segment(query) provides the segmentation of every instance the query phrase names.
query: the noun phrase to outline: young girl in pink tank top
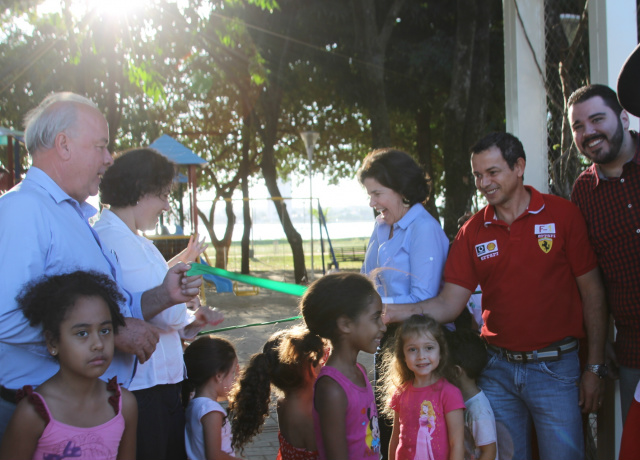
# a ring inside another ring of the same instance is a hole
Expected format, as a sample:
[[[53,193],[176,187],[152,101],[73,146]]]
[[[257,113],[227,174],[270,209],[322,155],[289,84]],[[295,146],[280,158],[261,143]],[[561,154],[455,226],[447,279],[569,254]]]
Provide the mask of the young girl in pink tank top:
[[[271,398],[271,384],[278,392],[277,408],[280,448],[276,460],[317,460],[318,456],[312,414],[314,383],[324,361],[328,343],[302,326],[296,326],[289,329],[279,331],[272,335],[264,346],[262,352],[252,356],[248,365],[242,373],[238,385],[233,391],[230,398],[233,444],[235,448],[241,449],[254,438],[259,431],[269,413]]]
[[[135,457],[135,439],[137,419],[137,404],[134,396],[125,389],[120,389],[114,377],[108,384],[98,378],[109,368],[114,352],[114,337],[119,326],[125,326],[118,304],[124,301],[115,283],[106,276],[95,272],[77,272],[49,277],[28,286],[18,299],[18,303],[32,326],[41,326],[48,352],[60,365],[59,371],[34,391],[27,385],[20,393],[23,398],[18,404],[3,438],[0,454],[1,459],[57,459],[68,458],[91,459],[131,459]]]
[[[382,319],[382,306],[381,299],[370,280],[363,275],[345,272],[326,275],[313,283],[304,294],[301,303],[301,311],[308,328],[311,332],[329,340],[332,346],[331,355],[319,374],[315,385],[313,415],[316,437],[320,459],[341,460],[378,460],[380,456],[380,441],[377,410],[371,385],[365,370],[357,361],[359,351],[374,354],[386,329]]]

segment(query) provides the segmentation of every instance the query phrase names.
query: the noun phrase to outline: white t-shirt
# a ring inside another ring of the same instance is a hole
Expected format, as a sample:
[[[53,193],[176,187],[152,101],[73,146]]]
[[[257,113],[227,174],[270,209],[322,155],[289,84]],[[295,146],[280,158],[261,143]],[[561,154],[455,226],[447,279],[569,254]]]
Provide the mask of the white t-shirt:
[[[472,294],[469,299],[467,303],[467,308],[471,314],[474,318],[478,326],[478,331],[479,333],[483,324],[482,311],[481,303],[482,297],[482,293],[477,294]],[[480,290],[480,286],[478,286],[476,291]]]
[[[202,417],[211,412],[217,411],[222,413],[225,418],[225,421],[222,427],[221,440],[221,450],[232,456],[236,456],[231,446],[231,427],[229,422],[226,418],[227,412],[218,402],[206,397],[199,397],[191,400],[188,405],[186,411],[185,443],[187,456],[189,460],[206,460],[205,451],[203,427],[201,421]]]
[[[497,443],[497,439],[495,417],[489,402],[482,390],[478,394],[464,402],[466,407],[464,412],[465,428],[465,437],[464,441],[465,447],[465,460],[476,460],[480,455],[479,446],[484,446],[495,442]],[[496,443],[496,460],[498,457],[497,445]]]

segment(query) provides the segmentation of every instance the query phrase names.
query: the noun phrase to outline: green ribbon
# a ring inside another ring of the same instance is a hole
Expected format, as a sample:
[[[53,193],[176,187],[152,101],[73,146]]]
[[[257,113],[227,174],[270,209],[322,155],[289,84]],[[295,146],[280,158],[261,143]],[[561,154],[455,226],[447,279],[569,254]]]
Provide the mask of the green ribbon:
[[[236,281],[295,296],[302,296],[308,287],[306,286],[282,282],[240,274],[198,263],[192,262],[191,269],[187,272],[187,276],[209,274],[215,275]]]
[[[227,331],[232,330],[240,329],[250,327],[277,324],[285,322],[294,321],[302,318],[302,316],[296,316],[292,317],[273,321],[259,323],[247,324],[235,326],[231,326],[207,331],[202,331],[197,334],[198,336]]]
[[[222,269],[194,262],[193,262],[190,269],[187,273],[188,276],[210,274],[226,278],[232,280],[295,296],[302,296],[308,287],[295,284],[287,283],[235,273]],[[251,327],[277,324],[280,323],[294,321],[302,318],[302,315],[273,321],[226,327],[207,331],[201,331],[197,336],[227,331]],[[481,291],[477,291],[473,294],[481,293]]]

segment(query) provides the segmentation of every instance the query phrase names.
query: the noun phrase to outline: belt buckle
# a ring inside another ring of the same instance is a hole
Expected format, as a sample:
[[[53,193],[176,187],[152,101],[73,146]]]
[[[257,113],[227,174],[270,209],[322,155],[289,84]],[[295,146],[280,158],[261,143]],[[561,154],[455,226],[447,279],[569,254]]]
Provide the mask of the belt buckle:
[[[507,356],[508,360],[509,360],[516,363],[521,363],[526,362],[526,357],[524,353],[518,352],[507,352]]]

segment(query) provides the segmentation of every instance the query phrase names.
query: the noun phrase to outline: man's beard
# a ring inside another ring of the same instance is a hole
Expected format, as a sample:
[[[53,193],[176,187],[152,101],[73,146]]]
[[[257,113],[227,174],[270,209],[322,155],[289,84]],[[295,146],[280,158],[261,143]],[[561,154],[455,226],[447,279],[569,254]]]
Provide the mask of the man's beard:
[[[620,152],[623,142],[624,130],[620,119],[618,119],[618,125],[615,133],[609,140],[609,151],[601,156],[598,154],[588,155],[585,153],[586,156],[593,161],[593,163],[600,165],[605,165],[614,161]],[[593,136],[583,142],[583,150],[585,144],[596,138],[603,136],[601,135],[597,136]]]

